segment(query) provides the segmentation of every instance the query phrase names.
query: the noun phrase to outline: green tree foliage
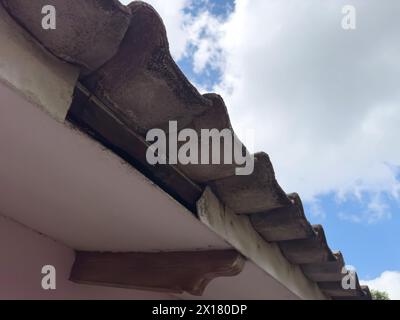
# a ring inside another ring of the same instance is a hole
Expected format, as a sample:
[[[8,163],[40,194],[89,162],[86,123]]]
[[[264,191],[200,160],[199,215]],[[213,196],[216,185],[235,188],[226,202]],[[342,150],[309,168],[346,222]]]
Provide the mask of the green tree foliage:
[[[388,293],[376,290],[372,290],[371,293],[373,300],[390,300]]]

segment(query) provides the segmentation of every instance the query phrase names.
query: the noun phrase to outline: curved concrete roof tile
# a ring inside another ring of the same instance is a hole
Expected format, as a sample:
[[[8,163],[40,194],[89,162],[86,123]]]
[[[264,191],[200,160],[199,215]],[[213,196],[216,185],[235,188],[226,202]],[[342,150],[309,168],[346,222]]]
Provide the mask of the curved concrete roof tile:
[[[292,194],[288,196],[292,203],[288,206],[250,215],[250,219],[255,229],[262,235],[264,239],[270,242],[290,241],[293,240],[306,239],[314,236],[315,233],[311,225],[305,216],[303,206],[300,198],[298,194]]]
[[[175,120],[182,127],[188,126],[196,116],[203,114],[208,108],[212,107],[212,102],[197,91],[186,78],[174,61],[171,56],[165,28],[162,20],[156,11],[151,6],[141,2],[134,2],[129,5],[131,12],[131,23],[116,55],[94,74],[85,79],[84,82],[95,95],[106,103],[125,123],[133,128],[139,133],[144,134],[149,130],[155,128],[168,129],[168,121]]]
[[[273,167],[268,155],[265,153],[259,153],[254,156],[254,171],[251,175],[245,176],[241,176],[235,175],[212,182],[212,187],[221,200],[229,206],[232,210],[238,214],[249,214],[263,212],[278,208],[290,206],[291,202],[287,196],[280,187],[276,181]]]
[[[129,9],[121,5],[118,0],[36,0],[1,0],[5,7],[12,16],[23,26],[46,48],[59,58],[85,68],[84,72],[94,71],[106,62],[116,53],[128,27],[130,19],[130,13]],[[56,30],[43,30],[42,25],[42,8],[46,5],[53,5],[56,9]]]
[[[309,264],[315,264],[335,261],[336,259],[328,245],[323,227],[321,225],[313,226],[314,231],[314,235],[308,238],[289,241],[283,241],[279,243],[281,249],[288,260],[294,264],[300,264],[298,265]]]
[[[222,97],[216,94],[205,94],[203,97],[211,101],[212,105],[202,114],[193,118],[192,122],[186,127],[195,130],[200,138],[200,143],[203,148],[203,145],[208,146],[209,163],[212,163],[212,145],[208,139],[202,137],[201,133],[204,129],[209,130],[218,129],[219,131],[224,130],[228,130],[230,137],[234,137],[233,142],[233,147],[230,153],[228,154],[230,162],[225,161],[225,153],[224,146],[220,144],[220,161],[221,165],[206,165],[202,164],[192,165],[194,164],[184,165],[178,164],[178,168],[196,183],[205,184],[235,175],[235,171],[237,167],[234,154],[235,152],[235,148],[242,151],[242,154],[248,153],[243,145],[235,135],[233,131],[228,113],[227,108]]]

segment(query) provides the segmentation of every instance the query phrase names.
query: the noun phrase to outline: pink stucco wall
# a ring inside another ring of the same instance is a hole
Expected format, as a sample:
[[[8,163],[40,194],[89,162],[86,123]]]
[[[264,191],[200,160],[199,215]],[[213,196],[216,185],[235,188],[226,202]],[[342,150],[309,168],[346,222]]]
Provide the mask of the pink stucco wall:
[[[168,295],[155,293],[90,286],[78,285],[68,281],[69,273],[74,260],[74,254],[72,250],[52,240],[18,224],[0,216],[0,299],[172,299]],[[56,279],[57,289],[53,291],[44,291],[41,286],[42,277],[41,270],[44,265],[53,265],[56,269]]]

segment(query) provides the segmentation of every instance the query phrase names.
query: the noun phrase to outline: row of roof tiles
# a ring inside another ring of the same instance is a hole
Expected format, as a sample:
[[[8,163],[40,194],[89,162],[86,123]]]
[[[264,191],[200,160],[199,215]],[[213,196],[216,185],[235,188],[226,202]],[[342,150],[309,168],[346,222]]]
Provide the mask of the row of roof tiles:
[[[167,128],[169,121],[178,121],[179,128],[232,130],[227,109],[222,98],[215,94],[201,95],[186,78],[171,57],[166,31],[161,18],[153,8],[145,3],[136,1],[124,7],[117,0],[30,0],[0,0],[8,12],[49,51],[59,58],[81,68],[81,83],[98,99],[107,106],[110,112],[126,126],[140,136],[144,136],[148,130],[155,128]],[[344,290],[341,285],[344,260],[340,253],[333,253],[329,247],[322,226],[311,226],[305,215],[300,197],[296,194],[286,195],[276,180],[272,164],[266,153],[255,154],[255,170],[251,176],[235,176],[236,165],[200,165],[178,166],[177,170],[197,186],[210,186],[221,201],[238,214],[248,215],[254,227],[266,241],[277,243],[285,257],[292,263],[300,266],[307,277],[318,284],[321,290],[332,299],[371,299],[369,288],[359,286],[358,278],[356,290]],[[57,8],[57,29],[49,32],[41,28],[41,7],[51,4]]]

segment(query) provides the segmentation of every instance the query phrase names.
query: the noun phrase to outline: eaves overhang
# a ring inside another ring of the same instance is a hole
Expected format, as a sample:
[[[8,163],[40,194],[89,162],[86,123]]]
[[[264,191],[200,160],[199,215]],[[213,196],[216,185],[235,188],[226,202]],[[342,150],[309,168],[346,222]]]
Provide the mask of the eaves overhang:
[[[152,7],[140,1],[133,2],[128,6],[123,6],[117,1],[92,0],[84,2],[73,0],[67,2],[59,0],[45,1],[2,0],[3,4],[12,17],[30,33],[42,46],[60,59],[80,69],[80,82],[75,89],[74,100],[68,114],[67,119],[138,169],[192,213],[198,215],[198,201],[205,190],[210,190],[222,205],[234,214],[249,221],[252,229],[266,243],[277,247],[288,263],[302,270],[302,275],[320,288],[321,292],[334,299],[370,299],[369,290],[358,285],[355,290],[344,290],[341,285],[341,272],[344,266],[342,254],[331,252],[322,226],[312,226],[306,218],[300,198],[297,194],[287,195],[277,183],[270,157],[265,153],[255,154],[255,170],[251,176],[236,176],[234,165],[183,165],[159,167],[148,166],[142,157],[146,146],[144,138],[148,130],[155,128],[166,128],[169,121],[179,121],[180,128],[229,130],[233,131],[223,99],[215,94],[201,95],[186,78],[171,57],[165,28],[160,17]],[[44,2],[56,6],[61,13],[58,20],[59,28],[52,33],[45,32],[40,26],[40,9]],[[125,218],[114,216],[113,223],[121,223],[122,230],[127,226]],[[120,193],[129,197],[129,181]],[[97,160],[93,159],[87,166],[96,166]],[[87,174],[84,165],[80,170],[83,177]],[[113,203],[120,208],[124,207],[122,201]],[[136,201],[143,201],[144,195],[139,194]],[[96,221],[95,217],[88,217],[87,221]],[[109,243],[104,237],[105,250]],[[104,175],[111,169],[104,167]],[[180,224],[185,220],[173,221]],[[81,148],[75,152],[85,152]],[[90,249],[87,243],[82,246]],[[80,194],[85,195],[84,188]],[[188,216],[198,222],[193,216]]]

